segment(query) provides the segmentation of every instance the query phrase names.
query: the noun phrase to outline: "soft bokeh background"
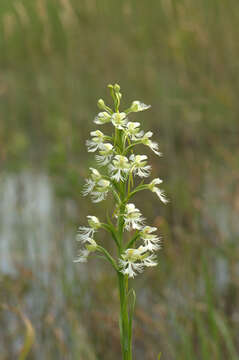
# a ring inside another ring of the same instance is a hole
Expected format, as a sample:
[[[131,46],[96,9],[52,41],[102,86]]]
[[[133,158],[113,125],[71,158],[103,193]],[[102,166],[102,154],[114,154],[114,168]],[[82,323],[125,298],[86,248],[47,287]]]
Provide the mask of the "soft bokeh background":
[[[76,253],[75,235],[78,225],[85,223],[86,214],[102,216],[111,205],[111,200],[93,206],[88,199],[82,198],[80,192],[90,165],[94,164],[94,157],[86,152],[85,143],[89,133],[95,126],[92,121],[97,112],[96,101],[101,97],[110,101],[106,84],[117,82],[122,86],[124,106],[137,99],[153,105],[151,110],[131,118],[142,122],[145,130],[152,129],[165,157],[159,159],[146,150],[153,165],[153,177],[162,177],[170,203],[164,208],[152,194],[142,194],[136,202],[150,223],[159,226],[164,242],[159,268],[146,271],[133,282],[138,295],[134,332],[135,360],[155,360],[161,351],[163,360],[212,360],[239,359],[239,244],[239,181],[239,41],[239,0],[154,0],[150,1],[128,0],[0,0],[0,276],[0,360],[17,359],[24,343],[29,342],[32,327],[35,332],[35,342],[27,359],[42,360],[100,360],[121,359],[119,343],[118,318],[119,305],[115,276],[108,265],[94,258],[86,265],[75,265],[72,261]],[[110,247],[110,239],[102,236],[102,241]],[[28,339],[24,334],[28,327]]]

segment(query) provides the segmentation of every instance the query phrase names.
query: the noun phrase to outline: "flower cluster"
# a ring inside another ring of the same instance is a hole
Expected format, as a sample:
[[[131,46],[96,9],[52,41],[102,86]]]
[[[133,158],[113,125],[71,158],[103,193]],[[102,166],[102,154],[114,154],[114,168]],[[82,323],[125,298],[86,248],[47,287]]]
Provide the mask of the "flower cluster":
[[[90,195],[93,202],[99,202],[106,199],[108,192],[112,193],[116,202],[116,207],[114,211],[115,224],[111,220],[105,224],[101,223],[95,216],[88,216],[89,227],[79,227],[78,238],[81,245],[80,253],[75,262],[85,262],[91,252],[100,251],[112,264],[116,270],[130,277],[134,277],[138,273],[142,272],[144,268],[157,265],[155,251],[160,250],[160,238],[154,234],[158,228],[145,225],[145,219],[141,213],[130,200],[137,192],[148,189],[157,195],[162,202],[166,204],[167,200],[163,190],[159,187],[163,180],[157,178],[149,183],[144,183],[145,178],[150,177],[151,167],[148,163],[148,156],[134,153],[135,146],[141,144],[147,146],[160,157],[159,144],[151,140],[153,135],[151,131],[144,132],[139,122],[129,121],[131,114],[146,110],[151,107],[139,101],[133,101],[130,107],[121,112],[119,111],[120,101],[122,96],[119,85],[109,85],[114,104],[114,110],[107,106],[101,98],[98,102],[98,106],[101,110],[95,118],[93,123],[100,125],[111,123],[114,130],[113,135],[109,136],[98,130],[90,132],[91,138],[85,142],[89,152],[97,152],[96,157],[97,164],[102,168],[102,173],[94,168],[90,168],[90,172],[83,189],[83,196]],[[119,259],[115,260],[105,249],[97,244],[94,238],[95,234],[99,228],[103,228],[111,233],[118,249]],[[133,236],[126,244],[123,240],[124,232],[134,232]],[[140,185],[134,187],[134,177],[142,178]],[[137,245],[140,240],[141,244]]]

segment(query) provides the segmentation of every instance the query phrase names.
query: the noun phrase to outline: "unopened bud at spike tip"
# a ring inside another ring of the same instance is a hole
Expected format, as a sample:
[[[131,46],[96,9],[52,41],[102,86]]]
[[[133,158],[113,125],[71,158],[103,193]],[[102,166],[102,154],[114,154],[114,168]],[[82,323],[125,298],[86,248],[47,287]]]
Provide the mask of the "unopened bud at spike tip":
[[[120,86],[116,83],[114,86],[114,88],[115,92],[119,92],[120,90]]]
[[[99,108],[99,109],[104,110],[106,106],[103,99],[99,99],[97,104]]]

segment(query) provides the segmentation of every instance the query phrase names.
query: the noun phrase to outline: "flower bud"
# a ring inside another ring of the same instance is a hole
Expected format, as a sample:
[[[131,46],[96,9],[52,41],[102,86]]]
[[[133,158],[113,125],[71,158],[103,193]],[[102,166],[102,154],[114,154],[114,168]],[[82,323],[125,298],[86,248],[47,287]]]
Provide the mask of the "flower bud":
[[[86,245],[86,249],[91,252],[93,252],[97,250],[97,243],[92,239],[87,240],[89,241],[89,244]]]
[[[96,229],[100,228],[101,224],[98,218],[94,216],[87,216],[88,220],[88,222],[91,228]]]
[[[98,182],[102,177],[98,170],[94,168],[90,168],[91,173],[91,177],[93,181]]]
[[[99,108],[100,109],[105,110],[106,108],[106,106],[103,99],[99,99],[97,104]]]
[[[112,113],[112,109],[105,104],[103,99],[99,99],[97,103],[97,104],[99,108],[99,109],[104,110],[108,112],[110,114]]]
[[[117,84],[115,84],[114,87],[115,92],[119,92],[120,90],[120,86]]]

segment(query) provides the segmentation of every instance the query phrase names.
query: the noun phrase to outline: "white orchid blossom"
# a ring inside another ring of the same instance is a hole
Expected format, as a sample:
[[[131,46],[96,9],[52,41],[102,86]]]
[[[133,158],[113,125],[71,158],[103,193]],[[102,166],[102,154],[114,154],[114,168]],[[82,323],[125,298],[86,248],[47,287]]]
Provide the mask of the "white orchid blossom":
[[[96,230],[100,228],[101,226],[101,224],[99,220],[96,216],[87,216],[88,220],[88,222],[91,227],[92,228]]]
[[[95,117],[94,122],[96,124],[102,125],[111,121],[111,114],[110,114],[107,112],[101,112]]]
[[[144,260],[143,258],[142,262],[145,267],[150,267],[157,266],[158,262],[157,264],[157,260],[156,262],[157,256],[155,254],[151,254],[149,255],[144,257]]]
[[[127,157],[120,155],[116,155],[112,161],[112,164],[109,165],[110,176],[115,180],[118,182],[120,181],[124,181],[125,177],[125,175],[129,172],[130,168],[130,165]]]
[[[146,110],[150,108],[151,106],[152,105],[147,105],[142,102],[138,101],[133,101],[130,108],[130,112],[138,112]]]
[[[114,152],[114,148],[112,144],[108,143],[104,143],[106,144],[101,144],[101,149],[99,150],[99,154],[101,155],[96,155],[96,158],[97,162],[100,166],[104,166],[108,164],[111,160],[113,156]]]
[[[105,136],[100,130],[95,130],[97,131],[93,131],[89,134],[92,136],[92,139],[86,141],[86,145],[88,149],[88,152],[94,152],[99,149],[101,149],[102,145],[105,140],[106,137]]]
[[[147,250],[151,252],[155,251],[160,249],[160,239],[157,235],[151,234],[157,230],[157,228],[155,227],[145,226],[140,232],[140,238],[144,241],[144,245]]]
[[[102,176],[97,169],[93,168],[90,168],[90,173],[91,171],[90,177],[87,179],[82,191],[83,196],[86,196],[91,193],[96,185],[102,178]]]
[[[134,204],[130,203],[126,205],[124,216],[125,225],[125,229],[128,230],[136,229],[139,230],[143,227],[144,222],[144,218],[142,216],[141,212],[136,208]]]
[[[125,251],[121,256],[121,259],[119,259],[119,264],[121,268],[121,272],[125,275],[127,275],[132,278],[138,273],[142,272],[145,266],[146,267],[156,266],[157,264],[155,255],[149,253],[147,247],[145,247],[141,245],[139,248],[130,248]]]
[[[140,132],[140,123],[138,122],[128,122],[126,126],[125,131],[126,135],[132,140],[137,140],[141,137],[143,136],[144,132],[141,130]]]
[[[93,237],[95,233],[101,226],[101,224],[98,218],[94,216],[87,216],[88,220],[89,227],[82,226],[78,228],[77,240],[83,243],[87,241],[88,241],[88,239]]]
[[[144,267],[143,263],[140,261],[142,256],[142,254],[144,250],[142,246],[140,248],[136,249],[128,249],[121,255],[122,259],[119,259],[119,264],[121,268],[121,272],[125,275],[127,275],[130,277],[134,278],[134,276],[138,273],[142,272]]]
[[[83,249],[79,251],[77,259],[74,260],[75,263],[83,263],[87,262],[88,257],[90,253],[90,251],[86,249]]]
[[[94,168],[90,168],[91,174],[89,178],[87,179],[82,192],[83,196],[90,194],[92,201],[96,203],[105,200],[111,185],[109,181],[105,180],[101,174],[100,175],[99,171]]]
[[[124,129],[124,127],[127,123],[126,113],[122,112],[123,113],[117,113],[119,112],[112,114],[111,120],[112,124],[118,129]]]
[[[90,238],[87,238],[85,246],[85,248],[81,249],[79,252],[77,259],[74,260],[75,263],[79,262],[83,263],[86,262],[88,257],[91,252],[95,252],[97,249],[97,244],[94,239]]]
[[[149,131],[148,130],[140,139],[141,143],[149,147],[153,152],[159,156],[163,155],[161,153],[160,151],[159,153],[159,146],[157,142],[153,142],[153,141],[149,139],[153,136],[153,132]]]
[[[105,199],[111,186],[111,185],[110,181],[103,179],[101,179],[97,184],[94,189],[95,190],[91,192],[91,195],[92,201],[96,203],[101,201]]]
[[[165,204],[169,203],[168,202],[168,201],[164,192],[164,191],[158,188],[157,185],[161,184],[163,181],[161,179],[157,178],[155,179],[149,184],[148,185],[149,190],[151,190],[151,191],[156,193],[160,200]]]
[[[131,171],[136,175],[137,175],[142,178],[144,177],[148,177],[150,175],[151,167],[150,165],[147,165],[147,156],[145,155],[136,155],[132,154],[129,159],[131,160]]]

